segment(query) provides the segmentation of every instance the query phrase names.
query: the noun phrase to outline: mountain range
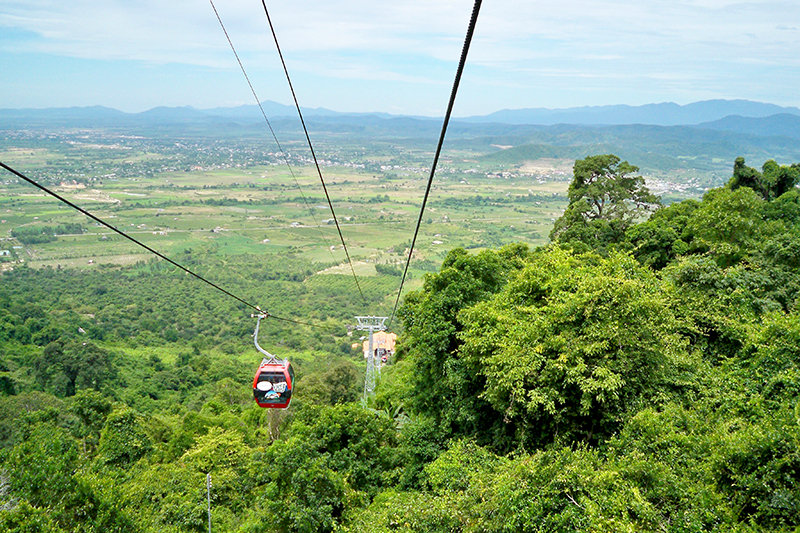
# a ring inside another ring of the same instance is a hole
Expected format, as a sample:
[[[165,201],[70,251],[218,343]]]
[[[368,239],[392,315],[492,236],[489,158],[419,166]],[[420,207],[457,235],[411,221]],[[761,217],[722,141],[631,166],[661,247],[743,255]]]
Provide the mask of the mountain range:
[[[772,124],[781,123],[785,134],[796,133],[796,124],[791,117],[800,117],[800,109],[744,100],[709,100],[685,105],[670,103],[651,104],[639,106],[617,105],[557,109],[535,108],[497,111],[488,115],[453,118],[454,122],[473,124],[540,125],[546,126],[560,124],[598,126],[634,124],[665,126],[713,124],[710,129],[736,131],[751,119],[778,117],[762,124],[751,120],[750,125],[773,132]],[[264,121],[261,111],[255,104],[235,107],[221,107],[210,109],[196,109],[192,107],[158,107],[139,113],[127,113],[103,106],[36,109],[0,109],[0,129],[18,128],[26,125],[39,126],[48,123],[55,125],[118,124],[147,125],[190,123],[201,124],[224,124],[237,123],[245,125]],[[409,118],[421,121],[441,122],[441,118],[400,116],[383,113],[343,113],[322,108],[304,108],[305,118],[322,121],[359,122],[364,120]],[[296,118],[296,108],[271,101],[260,104],[268,118],[282,120]]]
[[[669,103],[651,104],[639,106],[618,105],[556,109],[535,108],[531,109],[504,110],[480,117],[469,117],[463,120],[475,123],[497,122],[511,124],[528,124],[551,125],[558,124],[611,125],[637,124],[667,126],[688,125],[698,125],[722,119],[731,116],[738,116],[752,118],[763,118],[779,114],[787,114],[800,116],[800,109],[793,107],[781,107],[776,105],[742,100],[709,100],[683,105]]]
[[[515,165],[538,158],[574,159],[600,153],[613,153],[638,165],[645,171],[679,173],[686,170],[727,173],[735,158],[742,156],[757,167],[770,158],[784,164],[800,161],[800,109],[740,100],[711,100],[682,106],[675,104],[587,107],[555,110],[541,109],[506,110],[484,116],[452,119],[447,134],[447,147],[477,153],[493,164]],[[198,110],[191,107],[157,107],[141,113],[128,113],[100,106],[44,109],[0,109],[0,131],[32,131],[65,128],[104,129],[122,134],[133,134],[165,138],[198,137],[219,139],[249,137],[270,138],[258,105]],[[399,116],[382,113],[344,113],[319,108],[304,110],[304,116],[313,137],[335,139],[387,140],[423,150],[434,147],[442,124],[441,118]],[[304,141],[294,107],[267,101],[262,106],[272,128],[280,138]]]

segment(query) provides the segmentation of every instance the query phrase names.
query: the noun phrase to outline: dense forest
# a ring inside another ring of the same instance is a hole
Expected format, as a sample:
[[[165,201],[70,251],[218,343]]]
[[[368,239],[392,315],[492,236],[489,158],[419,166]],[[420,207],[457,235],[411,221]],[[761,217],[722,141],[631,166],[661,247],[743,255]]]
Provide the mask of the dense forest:
[[[256,362],[249,312],[158,261],[92,271],[18,268],[0,278],[0,531],[203,532],[208,528],[206,475],[210,474],[213,531],[294,532],[796,531],[800,518],[800,257],[800,168],[767,161],[759,171],[737,158],[727,186],[707,191],[703,199],[664,205],[648,191],[636,167],[610,154],[576,160],[566,212],[556,222],[549,245],[535,250],[520,244],[474,253],[454,248],[417,291],[407,294],[398,312],[402,327],[397,353],[384,369],[375,397],[366,405],[359,401],[364,361],[341,325],[362,309],[343,276],[312,276],[317,266],[295,258],[206,256],[188,250],[178,259],[282,316],[300,316],[321,326],[312,329],[268,321],[261,335],[298,362],[297,396],[287,411],[259,409],[253,402],[249,384]],[[376,305],[397,286],[397,272],[387,269],[365,285],[365,299]]]

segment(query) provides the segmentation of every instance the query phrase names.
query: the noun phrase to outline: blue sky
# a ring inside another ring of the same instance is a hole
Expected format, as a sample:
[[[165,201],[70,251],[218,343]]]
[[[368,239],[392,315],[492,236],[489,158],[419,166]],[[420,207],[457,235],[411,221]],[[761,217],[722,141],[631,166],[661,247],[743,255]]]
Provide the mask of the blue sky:
[[[456,116],[480,115],[503,109],[534,107],[556,108],[616,104],[638,105],[670,101],[682,104],[709,99],[743,99],[800,107],[800,6],[797,1],[651,0],[537,2],[528,0],[485,0],[454,112]],[[0,108],[104,105],[132,113],[161,105],[207,108],[255,103],[207,0],[1,0],[0,15]],[[473,0],[272,0],[268,5],[301,105],[356,112],[381,111],[390,113],[438,116],[444,113]],[[260,99],[292,103],[259,0],[214,0]]]

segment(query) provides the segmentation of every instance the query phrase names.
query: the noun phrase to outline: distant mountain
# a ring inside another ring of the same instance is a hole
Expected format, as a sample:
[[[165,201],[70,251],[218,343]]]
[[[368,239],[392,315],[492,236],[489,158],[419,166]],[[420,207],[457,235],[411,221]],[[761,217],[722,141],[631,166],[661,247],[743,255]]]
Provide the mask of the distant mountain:
[[[786,107],[744,100],[708,100],[682,106],[674,103],[651,104],[640,106],[619,105],[557,109],[534,108],[530,109],[504,110],[483,116],[467,117],[459,120],[474,123],[490,123],[553,125],[557,124],[600,125],[644,124],[665,126],[686,125],[695,125],[718,120],[731,115],[759,118],[779,114],[790,114],[800,116],[800,109],[793,107]]]
[[[784,136],[800,140],[800,116],[792,114],[783,113],[766,117],[754,118],[735,115],[726,117],[716,121],[700,124],[699,127],[714,130],[741,133],[765,137]]]
[[[118,110],[101,106],[85,107],[54,108],[40,109],[0,109],[0,130],[12,128],[19,129],[25,129],[33,127],[59,126],[76,127],[90,127],[90,125],[105,127],[125,118],[128,114]]]
[[[161,120],[161,119],[182,121],[183,120],[196,120],[205,118],[209,115],[190,106],[176,107],[171,107],[159,106],[143,112],[130,115],[145,119],[152,118]]]
[[[787,136],[761,136],[746,132],[718,130],[696,126],[662,126],[640,125],[602,126],[556,125],[552,126],[527,126],[538,129],[516,137],[519,142],[511,142],[513,137],[490,146],[504,145],[513,147],[488,151],[480,158],[488,163],[514,166],[525,162],[542,158],[561,159],[576,159],[595,154],[612,153],[640,167],[643,172],[652,174],[687,169],[712,172],[721,171],[727,176],[736,157],[741,156],[758,167],[767,159],[774,159],[781,164],[788,164],[800,161],[800,143]]]
[[[710,100],[681,106],[673,103],[652,104],[640,106],[621,105],[556,109],[529,109],[503,110],[488,115],[453,119],[454,124],[473,125],[503,124],[508,125],[536,125],[547,126],[561,124],[601,126],[635,124],[667,126],[708,124],[733,116],[744,118],[764,118],[776,115],[800,116],[800,109],[742,100]],[[183,124],[255,124],[263,121],[261,110],[255,105],[243,105],[237,107],[201,109],[190,107],[157,107],[141,113],[127,113],[101,106],[40,109],[0,109],[0,129],[34,127],[47,125],[77,127],[120,125],[171,124],[177,126]],[[304,118],[323,122],[340,121],[344,124],[374,124],[376,120],[388,120],[408,125],[409,120],[423,122],[440,122],[440,118],[399,116],[385,113],[343,113],[323,108],[303,108]],[[266,100],[261,104],[268,119],[297,121],[295,107]],[[708,128],[730,131],[744,131],[728,129],[736,120]]]
[[[234,119],[247,121],[264,120],[257,105],[242,105],[235,107],[220,107],[202,110],[203,112],[212,115]],[[290,117],[296,115],[296,109],[292,106],[285,105],[272,101],[265,101],[260,104],[268,118],[277,117]]]
[[[258,106],[254,105],[246,105],[230,108],[221,107],[203,110],[205,114],[236,119],[246,121],[263,121],[263,117]],[[324,108],[308,108],[300,107],[305,117],[338,117],[342,116],[355,117],[360,117],[371,116],[383,118],[391,118],[393,115],[378,112],[372,113],[344,113],[331,110]],[[269,119],[276,118],[297,118],[297,112],[295,106],[285,105],[272,101],[267,101],[261,102],[261,106]]]
[[[497,120],[485,121],[479,117],[452,120],[447,133],[447,148],[474,151],[493,164],[514,165],[539,158],[573,159],[599,153],[613,153],[649,172],[664,172],[683,169],[728,172],[733,160],[740,155],[758,163],[772,158],[784,164],[800,161],[800,110],[752,102],[715,100],[683,106],[664,104],[637,107],[617,106],[563,110],[526,110],[500,112],[489,117],[510,113],[546,114],[559,124],[550,125],[503,123]],[[132,113],[96,106],[83,108],[28,109],[0,109],[0,131],[70,128],[100,129],[121,134],[134,134],[156,138],[204,138],[225,139],[260,138],[269,143],[270,136],[257,105],[199,110],[192,107],[157,107],[141,113]],[[313,139],[402,140],[404,146],[432,151],[441,128],[441,118],[395,116],[379,113],[339,113],[324,109],[309,109],[304,112]],[[273,102],[263,102],[263,106],[277,137],[305,142],[294,108]],[[665,126],[641,123],[648,122],[698,122],[690,125]],[[632,122],[625,124],[580,124],[581,120],[595,123],[612,120]],[[770,116],[746,116],[741,113],[764,114],[776,109],[784,111]],[[739,113],[718,117],[734,109]]]
[[[205,124],[209,123],[246,124],[263,123],[264,119],[261,111],[257,105],[244,105],[235,107],[221,107],[209,109],[197,109],[191,106],[173,107],[160,106],[140,113],[127,113],[114,109],[101,106],[35,109],[30,108],[18,109],[0,109],[0,129],[50,126],[55,127],[82,127],[118,125],[123,126],[154,124],[158,125]],[[388,119],[399,117],[385,113],[344,113],[322,108],[301,108],[306,119],[354,119],[369,118]],[[297,120],[296,107],[265,100],[261,105],[269,120]]]

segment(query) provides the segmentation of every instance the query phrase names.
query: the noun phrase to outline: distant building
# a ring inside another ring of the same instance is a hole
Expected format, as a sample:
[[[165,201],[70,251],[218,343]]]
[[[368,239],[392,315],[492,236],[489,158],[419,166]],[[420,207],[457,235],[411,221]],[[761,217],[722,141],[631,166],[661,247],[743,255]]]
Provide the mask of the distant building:
[[[0,250],[0,257],[7,257],[11,255],[10,251],[8,250]]]

